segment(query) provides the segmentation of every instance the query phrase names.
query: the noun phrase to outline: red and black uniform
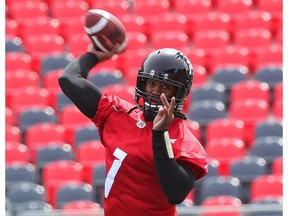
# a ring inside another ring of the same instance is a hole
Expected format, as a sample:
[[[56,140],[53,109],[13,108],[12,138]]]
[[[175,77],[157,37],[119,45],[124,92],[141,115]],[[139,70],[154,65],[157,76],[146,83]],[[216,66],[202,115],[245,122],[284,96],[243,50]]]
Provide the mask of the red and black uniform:
[[[68,65],[59,80],[60,85],[65,94],[69,97],[80,110],[94,122],[97,127],[103,144],[106,150],[106,169],[107,177],[105,183],[105,188],[104,211],[106,216],[112,216],[117,215],[130,216],[177,216],[176,204],[181,203],[194,186],[194,181],[204,176],[207,172],[207,156],[202,146],[185,125],[184,120],[177,118],[173,121],[168,130],[174,155],[173,159],[163,156],[161,144],[157,140],[157,131],[152,131],[153,125],[153,121],[146,121],[141,110],[114,95],[102,94],[100,90],[86,79],[89,71],[97,62],[97,57],[91,53],[87,53]]]

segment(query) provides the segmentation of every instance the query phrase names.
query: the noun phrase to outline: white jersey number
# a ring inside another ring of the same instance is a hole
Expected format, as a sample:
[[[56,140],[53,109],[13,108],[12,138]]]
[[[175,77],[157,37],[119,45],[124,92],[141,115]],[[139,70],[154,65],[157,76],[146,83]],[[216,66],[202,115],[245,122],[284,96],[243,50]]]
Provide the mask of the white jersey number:
[[[105,180],[105,198],[107,198],[114,182],[114,179],[117,174],[117,173],[119,169],[122,164],[123,161],[127,155],[127,153],[118,148],[117,147],[113,154],[117,159],[114,160],[112,165],[109,171]]]

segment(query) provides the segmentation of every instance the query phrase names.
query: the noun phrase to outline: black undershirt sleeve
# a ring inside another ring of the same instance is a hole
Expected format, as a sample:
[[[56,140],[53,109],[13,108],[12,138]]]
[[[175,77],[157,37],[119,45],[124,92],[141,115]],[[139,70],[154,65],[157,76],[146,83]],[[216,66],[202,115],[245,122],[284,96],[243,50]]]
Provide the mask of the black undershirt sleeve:
[[[156,167],[156,173],[161,186],[170,204],[178,204],[184,201],[190,191],[194,188],[195,178],[193,171],[185,165],[177,161],[173,158],[169,158],[165,144],[164,135],[163,135],[165,131],[159,131],[153,130],[152,133],[153,150],[155,167]]]
[[[92,53],[88,52],[68,64],[64,71],[58,80],[60,86],[65,95],[73,102],[84,115],[91,119],[95,116],[102,93],[101,93],[100,89],[88,80],[87,81],[88,74],[92,67],[95,66],[98,61],[97,57]]]

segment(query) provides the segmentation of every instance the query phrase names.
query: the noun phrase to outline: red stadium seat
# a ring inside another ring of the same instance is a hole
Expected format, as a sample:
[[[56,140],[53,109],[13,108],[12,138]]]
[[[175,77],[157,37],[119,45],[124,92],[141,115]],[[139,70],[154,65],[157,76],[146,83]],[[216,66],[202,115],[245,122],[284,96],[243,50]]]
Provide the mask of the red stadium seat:
[[[142,49],[146,49],[148,46],[148,41],[147,37],[144,33],[134,32],[127,32],[127,40],[129,41],[126,48],[126,52],[127,51]]]
[[[256,52],[266,46],[266,47],[271,45],[272,43],[272,35],[270,31],[263,29],[245,29],[235,32],[234,36],[234,40],[235,46],[239,46],[246,47],[252,54]]]
[[[145,19],[149,21],[152,17],[158,16],[162,14],[164,14],[170,11],[170,2],[167,0],[159,0],[161,1],[153,0],[149,0],[145,1],[139,1],[135,2],[133,10],[133,13],[139,16],[141,16],[145,18]]]
[[[283,65],[283,49],[282,45],[276,45],[275,44],[265,47],[262,48],[264,49],[258,49],[260,50],[256,51],[254,56],[255,56],[252,61],[250,61],[252,69],[252,71],[256,71],[262,67],[267,66],[265,67],[272,65]]]
[[[218,11],[221,12],[229,14],[231,17],[233,19],[239,15],[243,14],[244,12],[248,12],[253,10],[254,7],[253,2],[252,0],[219,0],[221,1],[217,1],[217,5],[216,6]]]
[[[146,30],[146,22],[144,18],[140,16],[134,15],[125,15],[118,17],[121,21],[125,28],[127,32],[137,32],[142,33],[146,35],[147,35]]]
[[[5,78],[6,90],[5,94],[9,99],[9,95],[10,96],[14,94],[12,93],[20,90],[24,90],[24,88],[33,87],[33,88],[37,88],[39,85],[39,76],[36,72],[27,70],[19,70],[12,73],[7,73]]]
[[[214,55],[213,54],[209,60],[208,65],[210,73],[212,73],[217,70],[215,69],[218,67],[233,66],[245,66],[249,68],[250,66],[250,54],[248,49],[243,47],[229,46],[228,47],[218,50]]]
[[[5,53],[5,70],[7,74],[9,71],[22,70],[32,70],[33,66],[32,58],[30,54],[19,52],[8,52],[10,53]]]
[[[201,208],[202,206],[204,213],[201,215],[204,216],[241,216],[240,209],[242,203],[240,199],[232,196],[223,195],[219,195],[217,196],[213,196],[210,198],[208,198],[201,203]],[[205,211],[209,211],[211,207],[211,209],[220,208],[218,209],[221,211],[218,211],[214,213],[205,213]],[[232,208],[231,210],[227,211],[222,211],[220,209],[225,207],[228,208]]]
[[[141,66],[144,60],[151,51],[152,50],[145,48],[147,49],[142,49],[134,51],[135,50],[124,52],[123,54],[119,55],[119,57],[117,61],[117,64],[119,64],[119,66],[117,65],[120,70],[123,71],[123,74],[127,74],[127,72],[129,68],[133,68],[133,72],[134,70],[134,68],[138,68],[136,71],[137,74],[139,67],[140,66]]]
[[[28,150],[27,146],[21,143],[17,142],[6,142],[5,145],[5,165],[17,162],[20,163],[27,163],[28,159]]]
[[[97,164],[101,163],[101,164],[105,162],[105,149],[103,145],[100,141],[94,140],[96,141],[87,141],[80,144],[77,148],[75,152],[75,160],[83,165],[83,180],[91,184],[93,183],[92,172],[94,165]]]
[[[73,20],[80,20],[84,17],[85,17],[86,12],[89,8],[89,6],[87,2],[83,1],[60,1],[50,6],[52,17],[58,19],[60,22],[61,23],[71,22]]]
[[[270,31],[272,31],[272,18],[270,13],[259,10],[253,10],[245,13],[235,19],[234,20],[232,27],[232,34],[240,30],[257,29],[264,29]]]
[[[22,21],[20,25],[19,26],[19,36],[23,39],[25,44],[31,37],[38,37],[42,36],[46,34],[51,35],[59,35],[60,31],[59,28],[60,22],[56,19],[55,19],[48,17],[40,17],[38,18],[37,18],[25,21]]]
[[[135,66],[127,68],[126,68],[123,75],[125,79],[126,80],[128,85],[135,86],[136,84],[137,78],[139,67]]]
[[[31,38],[28,40],[27,40],[25,45],[27,50],[25,51],[31,55],[35,58],[38,56],[39,58],[53,54],[57,54],[62,53],[65,51],[65,46],[63,37],[62,37],[58,35],[43,35],[36,38]]]
[[[270,90],[268,84],[260,82],[256,80],[251,79],[249,80],[243,81],[235,84],[231,89],[230,94],[230,102],[234,102],[238,100],[244,100],[249,99],[262,100],[269,104],[270,102]]]
[[[269,175],[265,175],[258,177],[251,182],[251,193],[250,200],[253,201],[267,197],[275,196],[279,197],[283,197],[283,179],[282,175],[281,175],[267,174]]]
[[[51,7],[52,8],[58,5],[63,5],[64,3],[64,6],[67,2],[67,0],[45,0],[48,4],[50,8]],[[88,2],[92,0],[68,0],[70,3],[71,4],[76,3],[80,3],[85,2],[90,4],[90,2]]]
[[[7,18],[5,20],[5,36],[8,37],[15,37],[19,36],[19,25],[16,20],[11,19]]]
[[[205,147],[207,154],[209,158],[218,160],[219,162],[219,166],[218,171],[220,175],[229,175],[229,168],[230,164],[233,160],[240,159],[244,157],[246,153],[246,147],[244,141],[237,138],[221,138],[219,139],[213,139],[207,142]]]
[[[223,13],[216,11],[212,11],[214,12],[209,12],[199,16],[197,16],[192,24],[189,25],[188,31],[189,35],[194,35],[194,33],[196,33],[200,31],[217,30],[223,31],[230,32],[231,19],[229,15],[230,14]]]
[[[230,117],[242,120],[244,122],[245,128],[245,141],[247,141],[248,145],[252,142],[253,138],[253,133],[255,125],[258,122],[262,120],[267,118],[269,114],[269,107],[268,103],[262,100],[248,99],[244,100],[239,100],[232,102],[231,102],[229,110],[230,116]]]
[[[33,19],[41,17],[48,17],[48,4],[42,1],[25,1],[24,3],[12,4],[10,5],[9,9],[11,17],[19,23],[20,23],[26,20]]]
[[[283,12],[283,1],[281,0],[274,0],[270,1],[264,0],[257,0],[257,6],[258,10],[265,11],[271,13],[273,17],[274,17],[279,14],[282,14]]]
[[[158,32],[172,31],[170,30],[172,30],[176,32],[180,32],[187,33],[187,20],[185,16],[180,14],[165,13],[165,14],[157,16],[157,19],[153,19],[149,24],[147,30],[148,31],[147,33],[148,37],[150,37],[154,34]]]
[[[199,48],[205,51],[207,55],[212,55],[213,53],[214,52],[219,50],[224,49],[229,45],[230,45],[230,35],[226,31],[214,30],[209,30],[207,31],[203,31],[197,32],[194,34],[193,41],[194,47]]]
[[[189,41],[188,36],[186,33],[179,31],[167,31],[163,32],[156,32],[152,35],[151,36],[151,47],[154,49],[158,49],[168,47],[172,47],[176,49],[181,49],[189,46]]]
[[[193,87],[201,86],[207,82],[209,78],[208,78],[209,76],[207,71],[205,67],[200,65],[194,64],[192,62],[194,72],[193,83]]]
[[[193,16],[203,14],[207,14],[207,13],[212,11],[213,9],[212,1],[210,0],[199,1],[197,0],[176,0],[178,1],[174,1],[174,5],[173,6],[176,12],[180,14],[184,14],[185,16],[189,16],[189,15]]]
[[[283,157],[279,157],[272,162],[272,166],[271,168],[272,174],[277,175],[283,175]]]
[[[77,33],[79,34],[66,35],[67,40],[66,38],[65,44],[67,45],[67,50],[76,57],[77,57],[87,52],[88,48],[91,43],[91,42],[89,38],[86,33]]]
[[[19,7],[22,6],[24,7],[25,5],[26,4],[32,1],[30,0],[5,0],[5,4],[10,7],[17,6]],[[35,3],[39,3],[38,4],[44,1],[40,0],[32,0],[34,4]]]
[[[59,119],[59,124],[60,124],[64,126],[66,131],[65,136],[65,141],[71,144],[74,144],[75,131],[77,128],[91,124],[92,124],[92,121],[90,119],[80,112],[80,110],[73,104],[62,108],[59,112],[58,121]],[[70,117],[73,116],[73,118]]]
[[[78,211],[79,211],[79,215],[84,216],[86,212],[87,214],[87,216],[90,214],[92,214],[97,215],[101,213],[101,208],[99,204],[93,201],[87,200],[78,200],[74,201],[67,202],[61,207],[63,216],[67,216],[71,215],[71,212],[73,212],[73,214]]]
[[[49,104],[54,108],[56,108],[57,101],[57,97],[56,99],[58,93],[61,92],[61,89],[59,85],[58,80],[59,76],[62,74],[63,70],[64,69],[55,69],[57,70],[50,71],[42,77],[42,81],[43,87],[47,89],[49,91],[50,95],[49,100]]]
[[[243,140],[244,138],[244,123],[242,120],[229,118],[226,118],[222,119],[217,119],[209,123],[206,128],[206,135],[205,139],[207,143],[208,142],[214,139],[231,138],[233,138]]]
[[[198,48],[192,47],[186,47],[181,50],[188,58],[191,62],[193,66],[196,65],[202,66],[206,68],[207,64],[206,54],[204,50]]]
[[[65,136],[65,130],[64,126],[61,125],[56,123],[48,122],[43,122],[45,123],[40,123],[32,126],[27,129],[25,135],[25,144],[30,148],[37,143],[45,143],[60,142],[64,142]]]
[[[17,126],[9,125],[6,124],[5,127],[5,142],[16,142],[20,143],[22,139],[22,134],[20,130]]]
[[[109,69],[109,71],[111,71],[115,72],[115,70],[110,70],[112,67],[112,69],[116,69],[121,70],[121,69],[118,64],[121,62],[121,66],[123,65],[123,61],[122,63],[119,59],[125,55],[125,52],[120,55],[115,55],[111,58],[105,61],[101,62],[94,67],[95,68],[92,68],[89,74],[97,73],[97,72]],[[132,52],[136,55],[137,55],[134,51]]]
[[[79,111],[78,109],[75,105],[71,105],[69,106],[64,108],[60,111],[59,116],[59,123],[65,126],[83,125],[91,123],[91,120]],[[73,116],[73,118],[70,117]]]
[[[47,164],[43,167],[42,174],[42,181],[43,185],[46,189],[46,200],[53,206],[55,206],[56,202],[56,192],[59,187],[64,184],[66,184],[69,182],[82,182],[83,180],[83,166],[79,163],[74,161],[68,160],[61,160],[59,161],[54,161]]]
[[[84,24],[85,26],[85,18],[82,18],[78,19],[73,19],[73,22],[61,22],[60,24],[59,31],[59,35],[63,37],[65,41],[69,43],[70,38],[73,37],[86,34],[87,35],[85,31]]]
[[[90,6],[90,8],[95,8],[107,11],[114,15],[114,16],[119,17],[125,15],[130,15],[132,9],[131,8],[131,2],[127,0],[115,1],[108,1],[110,0],[104,2],[98,1],[92,1],[92,3]]]
[[[7,106],[12,108],[13,110],[17,111],[26,107],[39,106],[48,106],[49,104],[49,94],[48,90],[40,87],[26,87],[28,88],[19,89],[12,92],[10,96],[7,100]]]

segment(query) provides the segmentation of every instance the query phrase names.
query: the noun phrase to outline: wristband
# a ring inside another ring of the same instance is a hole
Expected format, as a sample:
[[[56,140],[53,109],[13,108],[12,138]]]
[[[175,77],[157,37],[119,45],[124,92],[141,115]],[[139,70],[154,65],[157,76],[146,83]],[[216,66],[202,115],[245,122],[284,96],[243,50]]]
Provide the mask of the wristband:
[[[174,155],[172,147],[170,140],[169,134],[167,130],[161,131],[156,130],[152,130],[152,141],[154,157],[156,159],[173,159],[174,157]]]

